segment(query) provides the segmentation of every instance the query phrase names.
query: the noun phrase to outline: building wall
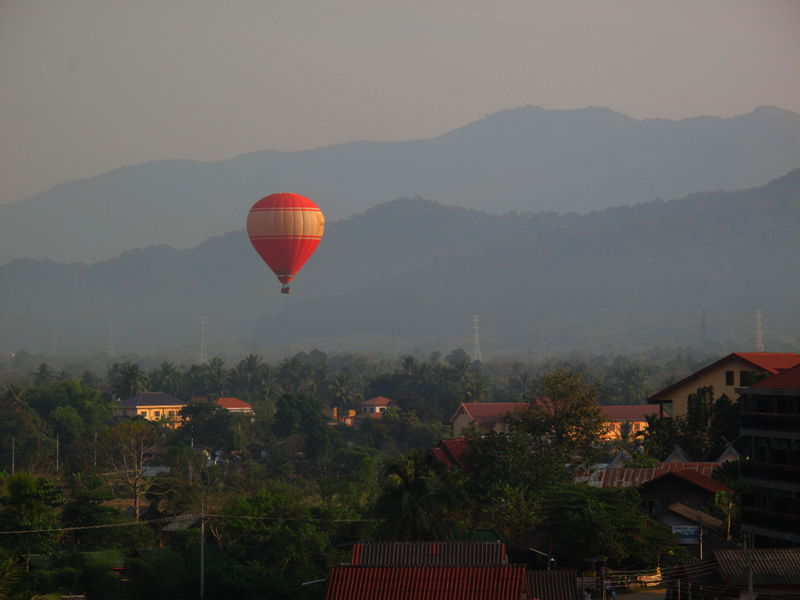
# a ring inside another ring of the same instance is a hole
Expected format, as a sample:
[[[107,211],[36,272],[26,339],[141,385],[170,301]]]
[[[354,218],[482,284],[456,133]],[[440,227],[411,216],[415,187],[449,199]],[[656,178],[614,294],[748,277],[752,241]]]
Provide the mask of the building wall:
[[[743,455],[747,458],[742,467],[742,480],[749,488],[743,499],[742,518],[744,531],[771,540],[771,545],[781,545],[800,546],[800,389],[796,392],[752,389],[742,397],[742,420],[739,441]]]
[[[747,379],[743,379],[742,373],[751,373],[758,370],[749,363],[734,356],[728,361],[709,371],[697,377],[693,377],[670,393],[658,397],[659,401],[672,400],[672,416],[676,417],[687,415],[688,399],[689,395],[696,392],[699,387],[713,386],[715,399],[724,395],[734,401],[739,397],[735,389],[747,384]],[[731,372],[733,379],[728,378]]]

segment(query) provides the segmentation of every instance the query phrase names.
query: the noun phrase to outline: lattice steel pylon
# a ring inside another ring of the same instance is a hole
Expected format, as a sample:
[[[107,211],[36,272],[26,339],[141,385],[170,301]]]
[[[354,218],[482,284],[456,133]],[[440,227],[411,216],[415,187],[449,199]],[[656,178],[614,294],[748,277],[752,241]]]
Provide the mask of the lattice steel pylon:
[[[763,314],[761,310],[755,310],[755,321],[756,333],[755,331],[756,351],[758,352],[765,352],[764,342],[763,337]]]
[[[205,317],[201,317],[201,330],[200,351],[199,363],[204,364],[208,359],[208,351],[207,344],[208,346],[207,334],[208,318],[204,316]]]
[[[474,335],[473,344],[473,350],[472,357],[473,361],[481,361],[480,338],[480,319],[479,315],[473,315],[473,331]]]

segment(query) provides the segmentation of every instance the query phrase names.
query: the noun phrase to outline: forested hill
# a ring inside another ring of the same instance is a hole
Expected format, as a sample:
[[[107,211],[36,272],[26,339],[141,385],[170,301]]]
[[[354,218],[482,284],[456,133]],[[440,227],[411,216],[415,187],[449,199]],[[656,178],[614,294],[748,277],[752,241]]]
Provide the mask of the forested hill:
[[[761,187],[733,193],[696,194],[677,201],[658,201],[583,215],[546,213],[494,215],[413,198],[389,202],[347,220],[330,224],[319,250],[296,280],[292,296],[280,296],[278,283],[260,261],[242,231],[227,233],[185,251],[156,245],[91,265],[18,260],[0,268],[0,349],[92,353],[106,351],[112,322],[116,351],[154,354],[179,349],[196,359],[202,316],[208,317],[209,353],[223,355],[279,347],[402,352],[472,346],[472,315],[480,314],[483,355],[512,350],[537,354],[571,350],[625,352],[654,347],[701,345],[701,314],[706,311],[706,339],[729,350],[754,350],[753,311],[763,310],[767,351],[800,349],[800,279],[800,169]]]
[[[356,142],[302,152],[257,152],[214,163],[183,161],[157,161],[119,169],[94,178],[62,184],[43,194],[0,208],[0,264],[19,257],[93,261],[116,256],[123,251],[163,242],[182,249],[243,226],[247,210],[258,198],[275,191],[293,191],[315,198],[331,220],[342,219],[398,197],[422,196],[442,203],[501,214],[511,211],[590,211],[654,200],[679,198],[696,191],[733,190],[762,185],[800,165],[800,114],[766,106],[734,118],[700,117],[675,121],[659,119],[636,120],[608,109],[592,108],[559,111],[528,107],[503,111],[433,139],[395,142]]]

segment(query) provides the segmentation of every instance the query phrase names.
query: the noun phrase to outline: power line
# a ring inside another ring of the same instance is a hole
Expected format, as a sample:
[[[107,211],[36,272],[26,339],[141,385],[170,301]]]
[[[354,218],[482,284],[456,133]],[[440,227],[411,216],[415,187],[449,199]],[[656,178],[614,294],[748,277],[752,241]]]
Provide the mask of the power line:
[[[206,513],[193,513],[154,519],[97,525],[26,530],[0,531],[0,535],[13,535],[66,532],[99,529],[107,529],[119,527],[125,527],[175,521],[192,520],[223,520],[227,519],[234,520],[286,521],[297,522],[359,523],[381,522],[381,519],[341,519],[318,517],[267,517],[240,515],[227,515]]]

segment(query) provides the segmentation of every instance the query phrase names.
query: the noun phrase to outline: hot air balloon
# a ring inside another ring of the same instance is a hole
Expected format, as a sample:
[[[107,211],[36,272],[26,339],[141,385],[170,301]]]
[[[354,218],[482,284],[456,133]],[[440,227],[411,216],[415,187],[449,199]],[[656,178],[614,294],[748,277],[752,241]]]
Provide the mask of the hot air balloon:
[[[248,214],[247,221],[247,232],[252,245],[264,261],[272,270],[283,285],[280,292],[289,294],[291,290],[288,285],[318,246],[324,231],[324,216],[319,207],[310,199],[294,193],[276,193],[264,197],[253,205]]]

